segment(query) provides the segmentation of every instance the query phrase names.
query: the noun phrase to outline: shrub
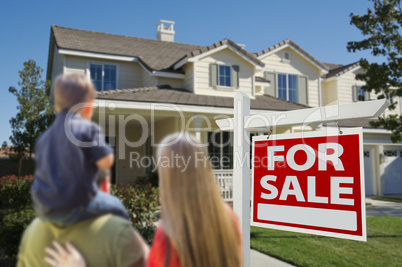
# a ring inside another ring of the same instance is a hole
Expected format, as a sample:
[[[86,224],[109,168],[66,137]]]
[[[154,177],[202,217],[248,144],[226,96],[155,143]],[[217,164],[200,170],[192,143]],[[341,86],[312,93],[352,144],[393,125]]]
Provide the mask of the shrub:
[[[128,212],[131,220],[135,228],[150,245],[151,245],[156,228],[154,223],[157,219],[156,214],[159,208],[159,189],[154,187],[150,183],[145,185],[131,185],[123,184],[111,186],[111,193],[117,197],[122,201]]]
[[[14,175],[11,175],[0,178],[0,209],[20,209],[21,206],[31,205],[30,188],[33,181],[33,176],[31,175],[22,177],[18,177]]]
[[[34,211],[30,208],[19,210],[15,210],[12,212],[7,214],[1,218],[0,237],[0,247],[4,250],[4,254],[10,257],[16,255],[17,255],[20,241],[22,234],[25,229],[33,219],[35,215]]]

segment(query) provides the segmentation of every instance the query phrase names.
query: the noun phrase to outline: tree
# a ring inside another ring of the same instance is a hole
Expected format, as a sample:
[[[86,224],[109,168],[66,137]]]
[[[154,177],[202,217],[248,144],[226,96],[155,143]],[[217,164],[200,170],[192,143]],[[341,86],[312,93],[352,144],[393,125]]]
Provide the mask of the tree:
[[[365,72],[356,76],[358,80],[366,81],[362,89],[369,92],[373,90],[380,96],[377,98],[387,98],[392,100],[395,96],[402,97],[402,39],[401,35],[402,19],[400,0],[369,0],[373,2],[373,11],[369,8],[366,14],[362,16],[351,13],[351,25],[355,25],[367,38],[360,41],[354,41],[348,42],[347,46],[348,52],[354,52],[364,50],[371,51],[372,55],[380,57],[384,61],[381,63],[370,63],[365,59],[360,59],[360,65]],[[392,131],[391,141],[398,142],[402,141],[402,118],[397,115],[390,115],[387,117],[379,117],[378,121],[370,123],[375,127],[383,127],[388,130]],[[398,103],[396,102],[391,103],[390,109],[394,109]]]
[[[29,60],[24,63],[24,68],[19,74],[21,81],[17,82],[20,88],[19,90],[14,87],[9,87],[9,92],[17,97],[18,104],[17,108],[18,112],[15,117],[11,118],[10,122],[12,129],[12,136],[10,136],[11,146],[9,156],[11,158],[19,161],[19,175],[21,175],[21,171],[22,159],[29,157],[30,160],[34,151],[36,139],[50,124],[54,118],[54,112],[51,100],[48,94],[50,86],[50,81],[45,82],[41,80],[41,75],[43,71],[36,63],[34,60]]]

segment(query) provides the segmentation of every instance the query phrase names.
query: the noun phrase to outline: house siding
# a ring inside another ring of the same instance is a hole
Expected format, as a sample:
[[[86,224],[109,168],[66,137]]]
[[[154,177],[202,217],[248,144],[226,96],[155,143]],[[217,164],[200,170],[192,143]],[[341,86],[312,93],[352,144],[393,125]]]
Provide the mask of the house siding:
[[[195,78],[196,82],[194,93],[202,95],[208,95],[230,97],[234,97],[236,93],[240,91],[246,93],[249,97],[254,98],[252,94],[253,90],[252,86],[253,86],[252,80],[254,76],[254,69],[253,65],[248,62],[234,52],[228,48],[221,51],[215,53],[200,60],[194,64],[196,76]],[[229,88],[215,89],[210,86],[210,64],[212,63],[227,65],[238,65],[240,69],[239,78],[239,88]]]
[[[314,65],[301,56],[296,52],[292,49],[286,48],[270,55],[265,57],[260,58],[263,63],[265,63],[265,71],[280,73],[293,74],[300,75],[308,77],[308,105],[314,107],[319,107],[319,84],[320,70]],[[284,52],[289,52],[291,55],[291,59],[289,63],[283,61],[283,56]],[[260,74],[260,76],[263,77],[263,73]]]
[[[193,63],[189,63],[184,67],[185,77],[185,78],[183,82],[184,88],[190,91],[194,91],[194,76],[193,71],[194,65]]]
[[[169,85],[173,88],[183,88],[183,80],[181,79],[169,78],[159,77],[158,80],[158,85]]]
[[[322,83],[322,96],[323,106],[327,105],[331,105],[338,104],[338,98],[337,81],[335,80],[331,81]]]
[[[156,78],[150,75],[150,73],[144,69],[142,69],[142,85],[143,87],[156,86],[157,82]]]
[[[101,60],[82,57],[68,56],[66,58],[66,73],[82,73],[86,74],[86,70],[88,66],[88,63],[109,64],[113,64],[118,66],[118,88],[120,89],[140,87],[142,84],[142,79],[141,74],[142,68],[138,63],[132,62],[125,62],[109,60]]]

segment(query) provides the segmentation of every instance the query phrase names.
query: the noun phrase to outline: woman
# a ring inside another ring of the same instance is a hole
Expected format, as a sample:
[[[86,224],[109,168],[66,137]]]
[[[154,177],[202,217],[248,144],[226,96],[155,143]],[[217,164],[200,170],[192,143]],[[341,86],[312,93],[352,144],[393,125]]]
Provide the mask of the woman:
[[[160,195],[162,214],[162,219],[157,231],[149,257],[147,266],[154,267],[174,266],[195,267],[216,266],[220,267],[227,266],[233,267],[242,266],[241,247],[241,235],[237,221],[232,211],[224,204],[215,181],[215,177],[203,145],[193,136],[184,133],[170,135],[163,140],[157,154],[160,161],[158,168],[159,174]],[[57,254],[54,250],[53,255]],[[56,259],[56,263],[60,261]]]

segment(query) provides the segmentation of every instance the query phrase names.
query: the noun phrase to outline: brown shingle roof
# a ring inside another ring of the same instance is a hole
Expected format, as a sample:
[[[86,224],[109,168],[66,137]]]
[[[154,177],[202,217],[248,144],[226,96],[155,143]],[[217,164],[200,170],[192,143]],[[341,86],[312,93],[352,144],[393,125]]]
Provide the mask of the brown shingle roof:
[[[329,70],[329,71],[324,77],[328,79],[329,78],[334,77],[338,77],[359,66],[359,62],[356,62],[346,65],[333,64],[329,63],[323,63],[328,66]]]
[[[172,67],[176,63],[185,58],[190,58],[201,54],[227,44],[231,46],[241,54],[258,65],[263,66],[265,65],[252,54],[248,52],[229,39],[225,39],[207,47],[205,46],[193,45],[134,37],[90,31],[61,27],[56,25],[52,25],[51,30],[51,43],[55,42],[59,48],[81,51],[116,55],[136,57],[150,70],[167,71],[173,71]],[[49,60],[52,56],[49,52]]]
[[[201,106],[222,107],[233,108],[233,98],[229,97],[198,95],[183,89],[171,88],[168,86],[159,86],[157,87],[151,87],[128,89],[113,90],[98,92],[97,99],[119,100],[123,101],[138,102],[164,103]],[[257,96],[256,99],[252,99],[250,104],[252,109],[271,110],[280,110],[278,111],[293,110],[307,108],[307,106],[300,104],[290,102],[266,95],[262,96]]]
[[[52,25],[52,33],[59,48],[98,53],[126,56],[138,57],[150,68],[154,70],[161,70],[168,69],[171,65],[179,60],[186,54],[196,50],[205,48],[204,46],[192,45],[173,42],[168,42],[156,40],[97,32],[68,28]]]
[[[279,48],[286,45],[290,45],[291,46],[317,65],[321,68],[325,70],[328,70],[327,66],[323,63],[315,58],[290,39],[288,39],[281,42],[262,51],[257,53],[253,53],[258,57],[259,57],[263,55]]]
[[[257,58],[254,54],[250,53],[241,47],[231,40],[229,39],[225,39],[221,41],[213,44],[207,47],[204,47],[191,52],[192,53],[188,53],[182,58],[179,61],[184,59],[194,57],[209,51],[217,48],[224,45],[229,45],[232,47],[251,61],[255,63],[255,64],[263,67],[265,64]]]

